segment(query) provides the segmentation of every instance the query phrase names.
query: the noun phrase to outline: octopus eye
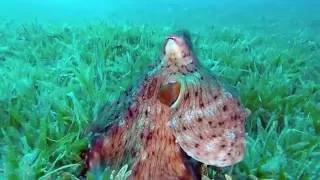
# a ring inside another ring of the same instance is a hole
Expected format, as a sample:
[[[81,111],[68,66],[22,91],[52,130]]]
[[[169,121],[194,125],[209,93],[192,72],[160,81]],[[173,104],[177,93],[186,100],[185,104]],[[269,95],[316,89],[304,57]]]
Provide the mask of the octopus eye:
[[[180,93],[180,89],[181,87],[180,83],[176,82],[172,83],[170,83],[162,86],[159,91],[158,96],[159,101],[163,104],[169,106],[169,107],[175,103],[178,98]]]

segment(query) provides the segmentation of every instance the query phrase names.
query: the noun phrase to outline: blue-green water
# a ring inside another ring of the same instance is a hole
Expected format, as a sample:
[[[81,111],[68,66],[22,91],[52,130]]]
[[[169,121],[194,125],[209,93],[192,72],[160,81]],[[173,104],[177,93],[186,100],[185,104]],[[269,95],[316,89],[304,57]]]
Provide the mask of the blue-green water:
[[[249,0],[238,2],[233,0],[229,0],[221,2],[215,1],[196,1],[188,0],[166,1],[154,0],[156,1],[131,1],[127,0],[111,1],[98,0],[88,1],[84,0],[78,1],[72,0],[68,1],[58,0],[49,0],[45,1],[37,0],[14,0],[2,2],[0,8],[0,16],[9,18],[20,19],[28,19],[59,20],[64,21],[69,20],[90,20],[97,19],[108,20],[112,19],[118,21],[128,21],[134,23],[141,22],[145,23],[166,25],[175,24],[185,24],[189,26],[202,26],[219,24],[226,25],[254,26],[260,18],[267,20],[272,19],[276,19],[282,22],[284,26],[290,25],[296,28],[301,28],[319,19],[319,2],[315,1],[302,1],[297,0],[293,1],[259,0]]]

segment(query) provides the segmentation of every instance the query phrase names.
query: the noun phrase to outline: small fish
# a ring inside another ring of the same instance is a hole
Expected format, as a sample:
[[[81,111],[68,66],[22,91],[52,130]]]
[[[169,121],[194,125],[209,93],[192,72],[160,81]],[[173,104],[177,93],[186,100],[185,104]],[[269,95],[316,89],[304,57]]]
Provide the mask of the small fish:
[[[244,129],[244,121],[251,112],[241,105],[239,99],[222,86],[217,79],[208,72],[199,62],[193,50],[190,34],[186,31],[180,31],[166,37],[159,60],[141,80],[132,86],[119,97],[117,101],[103,107],[95,121],[96,126],[92,130],[93,139],[85,155],[85,170],[91,170],[100,169],[106,166],[110,166],[114,169],[119,169],[123,164],[128,164],[132,171],[129,179],[201,179],[201,169],[198,163],[194,163],[193,159],[201,163],[222,167],[232,165],[242,160],[245,148]]]

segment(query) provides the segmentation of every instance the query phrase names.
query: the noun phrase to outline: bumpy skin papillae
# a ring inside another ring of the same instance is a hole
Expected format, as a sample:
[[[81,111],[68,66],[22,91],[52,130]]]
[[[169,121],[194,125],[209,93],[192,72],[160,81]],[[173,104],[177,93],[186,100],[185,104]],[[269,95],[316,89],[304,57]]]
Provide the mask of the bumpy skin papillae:
[[[246,110],[242,108],[238,100],[225,90],[199,63],[193,53],[190,36],[186,32],[170,35],[164,44],[163,53],[158,64],[151,68],[147,75],[139,82],[131,87],[115,102],[103,108],[96,121],[100,127],[110,121],[114,122],[105,129],[99,127],[86,157],[88,169],[94,169],[106,163],[116,169],[120,167],[124,160],[128,158],[132,173],[129,179],[200,179],[200,169],[191,165],[187,160],[185,153],[202,163],[219,166],[227,166],[238,162],[242,159],[244,150],[244,132],[243,121],[248,115]]]
[[[170,125],[174,130],[176,141],[189,156],[205,164],[221,167],[232,165],[242,160],[244,153],[244,121],[248,115],[247,110],[243,109],[238,101],[232,94],[228,92],[212,80],[211,81],[213,83],[202,83],[203,81],[210,82],[210,81],[205,79],[201,80],[201,77],[205,78],[197,72],[193,72],[193,77],[189,76],[185,79],[180,80],[184,91],[180,95],[176,103],[177,111],[174,116],[169,122]]]

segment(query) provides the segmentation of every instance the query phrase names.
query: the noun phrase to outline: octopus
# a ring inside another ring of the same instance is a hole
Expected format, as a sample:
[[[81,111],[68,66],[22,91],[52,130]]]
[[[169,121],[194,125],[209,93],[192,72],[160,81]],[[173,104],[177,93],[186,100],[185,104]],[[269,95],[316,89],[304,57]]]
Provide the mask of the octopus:
[[[162,179],[178,180],[201,179],[201,164],[223,167],[234,165],[243,159],[245,150],[245,121],[251,112],[241,104],[238,96],[234,94],[202,65],[194,52],[191,37],[189,31],[179,31],[168,36],[165,40],[159,56],[155,62],[142,77],[139,81],[131,85],[114,101],[103,106],[97,115],[90,130],[91,142],[84,154],[84,166],[83,175],[89,170],[94,171],[108,167],[119,169],[125,164],[129,165],[131,172],[129,179],[134,180]]]

